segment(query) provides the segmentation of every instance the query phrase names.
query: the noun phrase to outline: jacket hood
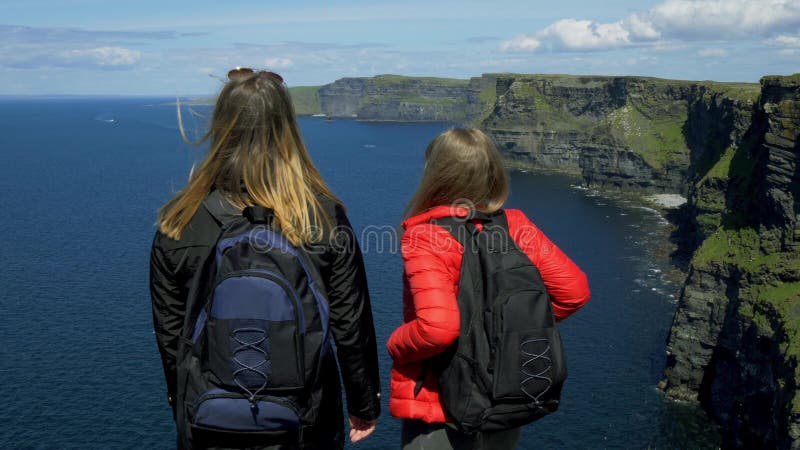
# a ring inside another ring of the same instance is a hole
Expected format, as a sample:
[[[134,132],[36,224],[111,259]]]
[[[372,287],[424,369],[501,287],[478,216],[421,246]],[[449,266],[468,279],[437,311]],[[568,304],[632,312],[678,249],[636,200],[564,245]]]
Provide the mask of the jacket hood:
[[[429,209],[409,218],[402,222],[403,229],[407,229],[421,223],[425,223],[435,219],[447,217],[456,217],[461,218],[468,217],[472,211],[469,208],[453,206],[439,206]]]

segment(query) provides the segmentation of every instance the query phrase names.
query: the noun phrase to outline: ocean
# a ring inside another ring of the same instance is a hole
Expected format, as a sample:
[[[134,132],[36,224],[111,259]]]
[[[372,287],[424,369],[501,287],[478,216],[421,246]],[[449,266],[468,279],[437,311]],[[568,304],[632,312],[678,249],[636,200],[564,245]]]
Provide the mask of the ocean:
[[[202,156],[203,148],[185,144],[178,133],[173,100],[162,98],[111,98],[0,98],[0,233],[3,237],[0,306],[0,379],[5,392],[0,413],[0,448],[163,449],[174,448],[174,427],[165,398],[163,376],[153,334],[148,285],[148,262],[157,209],[186,181],[190,167]],[[667,224],[655,211],[579,188],[579,180],[564,176],[512,171],[509,207],[521,209],[587,273],[593,295],[588,305],[560,326],[570,370],[559,411],[525,428],[519,449],[642,448],[718,448],[719,431],[696,406],[669,402],[656,388],[665,362],[665,343],[680,286],[664,278],[670,264],[656,249],[663,244]],[[418,182],[426,144],[449,124],[411,123],[378,123],[300,118],[304,139],[320,171],[345,204],[357,233],[371,226],[398,226],[403,209]],[[383,344],[401,319],[401,260],[394,248],[370,246],[364,249],[379,345],[385,409],[374,435],[351,448],[388,449],[399,447],[399,421],[388,415],[389,359]],[[206,122],[207,108],[195,107],[184,112],[189,133],[198,138]]]

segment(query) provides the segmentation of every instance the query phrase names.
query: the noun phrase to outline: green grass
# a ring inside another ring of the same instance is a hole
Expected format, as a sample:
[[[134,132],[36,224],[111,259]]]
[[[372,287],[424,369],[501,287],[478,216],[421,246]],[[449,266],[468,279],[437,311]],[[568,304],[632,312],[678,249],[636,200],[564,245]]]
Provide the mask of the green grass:
[[[296,114],[301,115],[307,115],[318,114],[322,113],[318,97],[319,86],[298,86],[289,88]]]
[[[780,283],[768,286],[768,287],[760,293],[759,298],[779,307],[783,311],[789,312],[791,316],[800,317],[800,281],[796,282]]]
[[[703,81],[700,84],[709,88],[705,95],[714,94],[723,94],[724,96],[734,100],[755,102],[760,95],[761,87],[759,83],[744,83]]]
[[[795,366],[794,382],[795,386],[800,386],[800,368],[795,365],[800,358],[800,280],[791,282],[776,282],[771,284],[752,287],[751,291],[756,292],[753,321],[760,329],[764,327],[768,330],[771,328],[777,331],[776,336],[780,346],[788,363]],[[800,413],[800,396],[795,392],[787,393],[793,395],[792,404],[792,413]],[[763,322],[769,322],[769,328],[764,326]],[[794,265],[800,265],[800,261],[795,260]]]
[[[795,74],[784,76],[779,76],[775,75],[762,77],[764,81],[783,82],[787,82],[800,83],[800,73],[795,73]]]
[[[705,236],[714,232],[719,227],[722,222],[722,212],[716,212],[705,205],[702,206],[698,205],[699,208],[703,208],[705,212],[698,213],[695,219],[700,235]]]
[[[732,147],[727,147],[717,162],[706,174],[704,178],[714,178],[727,180],[729,178],[731,163],[733,159],[736,149]]]
[[[554,112],[553,106],[548,102],[546,97],[534,86],[528,82],[515,82],[511,84],[510,89],[514,94],[516,96],[527,100],[533,104],[537,112],[545,113],[548,112]]]
[[[784,252],[764,253],[761,247],[760,236],[757,230],[751,227],[737,228],[726,228],[724,226],[719,228],[707,239],[702,243],[693,256],[692,265],[699,267],[708,267],[714,264],[725,264],[736,267],[739,271],[756,276],[761,276],[767,274],[779,274],[785,279],[800,279],[800,255]]]
[[[494,104],[497,98],[496,93],[496,88],[493,86],[488,86],[479,91],[478,99],[481,104]]]
[[[744,266],[746,261],[748,266],[751,260],[759,256],[759,239],[758,232],[752,228],[734,229],[728,229],[720,228],[704,241],[694,254],[692,264],[699,267],[707,267],[713,264],[721,264],[725,263]]]
[[[723,216],[730,216],[730,212],[726,211],[726,191],[729,187],[727,182],[730,172],[730,168],[737,149],[727,148],[719,159],[695,185],[696,197],[695,205],[697,212],[695,219],[701,236],[711,235],[723,222]]]
[[[688,146],[684,137],[682,127],[686,119],[686,115],[656,117],[651,119],[646,115],[635,105],[628,104],[616,110],[603,120],[611,127],[613,134],[621,138],[633,152],[641,156],[648,165],[657,170],[661,169],[668,164],[688,157]]]
[[[482,88],[478,94],[478,110],[476,115],[472,119],[470,126],[481,127],[484,122],[491,114],[497,101],[496,86],[490,85]]]

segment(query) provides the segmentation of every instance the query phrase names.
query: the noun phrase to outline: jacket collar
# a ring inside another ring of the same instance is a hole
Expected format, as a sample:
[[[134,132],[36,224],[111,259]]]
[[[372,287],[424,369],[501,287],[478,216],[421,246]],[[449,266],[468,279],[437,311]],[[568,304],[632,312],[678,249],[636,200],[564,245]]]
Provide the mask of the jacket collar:
[[[225,197],[217,190],[213,190],[206,198],[203,203],[203,205],[216,221],[221,225],[241,216],[241,211],[239,211],[225,199]]]
[[[449,206],[438,206],[429,209],[409,218],[402,222],[403,229],[407,229],[417,224],[429,222],[435,219],[447,217],[456,217],[460,218],[469,217],[471,210],[463,207]]]

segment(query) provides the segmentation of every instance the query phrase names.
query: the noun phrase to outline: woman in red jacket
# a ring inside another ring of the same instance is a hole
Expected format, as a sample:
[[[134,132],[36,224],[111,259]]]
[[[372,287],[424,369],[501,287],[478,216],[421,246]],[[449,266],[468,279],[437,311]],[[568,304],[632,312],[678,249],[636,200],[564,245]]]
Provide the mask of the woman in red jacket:
[[[447,230],[433,223],[435,219],[450,217],[467,217],[472,209],[491,214],[501,209],[508,195],[508,180],[499,152],[489,137],[477,129],[451,129],[436,137],[426,149],[426,164],[421,183],[407,210],[401,247],[404,264],[404,323],[391,334],[387,347],[392,359],[390,413],[402,419],[402,444],[404,449],[434,448],[439,449],[494,449],[513,448],[519,439],[520,429],[490,433],[464,434],[447,424],[448,419],[440,402],[437,375],[431,370],[423,371],[423,361],[448,349],[459,338],[460,316],[456,301],[463,247]],[[556,320],[563,320],[583,306],[590,296],[586,275],[519,210],[506,210],[510,235],[516,244],[538,268],[548,292]],[[421,386],[417,386],[419,378],[423,379]]]

